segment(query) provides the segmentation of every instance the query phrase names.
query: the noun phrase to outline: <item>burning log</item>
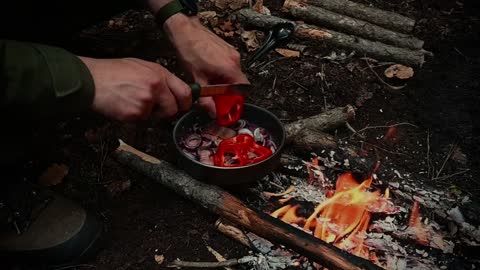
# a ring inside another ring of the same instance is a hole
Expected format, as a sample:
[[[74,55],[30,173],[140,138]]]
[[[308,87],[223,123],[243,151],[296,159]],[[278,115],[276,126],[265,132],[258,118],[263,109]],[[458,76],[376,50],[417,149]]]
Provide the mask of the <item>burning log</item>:
[[[284,245],[330,269],[383,269],[367,260],[360,258],[324,242],[305,232],[263,213],[259,213],[249,208],[238,199],[220,188],[197,181],[184,172],[165,161],[161,161],[134,148],[120,141],[120,146],[114,151],[114,155],[119,162],[153,179],[178,193],[178,194],[199,204],[208,210],[223,217],[231,222],[243,227],[248,230],[273,242]]]
[[[391,30],[386,29],[371,23],[333,12],[323,8],[305,4],[298,0],[286,0],[284,4],[283,8],[292,15],[297,18],[316,25],[320,25],[368,39],[378,41],[399,47],[417,50],[422,48],[425,43],[421,40],[406,34],[399,33]]]
[[[305,0],[303,2],[335,12],[372,23],[388,29],[394,30],[406,33],[410,33],[414,29],[416,22],[414,20],[396,13],[383,10],[371,7],[358,3],[347,0]]]
[[[423,66],[426,51],[422,50],[412,50],[396,47],[379,42],[372,41],[355,36],[346,34],[323,28],[307,24],[298,24],[293,21],[274,16],[264,15],[249,9],[243,9],[238,12],[238,19],[247,26],[258,28],[267,29],[273,27],[275,24],[284,22],[295,24],[295,31],[294,35],[299,38],[326,42],[330,45],[349,49],[361,54],[376,58],[380,60],[395,61],[406,65],[419,66]]]

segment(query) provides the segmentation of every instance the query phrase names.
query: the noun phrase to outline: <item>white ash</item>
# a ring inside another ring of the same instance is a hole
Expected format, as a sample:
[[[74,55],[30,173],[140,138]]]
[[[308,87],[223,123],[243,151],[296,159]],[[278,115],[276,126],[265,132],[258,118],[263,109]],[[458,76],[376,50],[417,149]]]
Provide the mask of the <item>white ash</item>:
[[[376,231],[387,232],[393,232],[398,230],[398,228],[396,224],[395,223],[395,218],[389,216],[382,220],[375,220],[371,226],[372,227],[371,229]]]
[[[305,180],[292,177],[292,183],[295,187],[295,190],[291,193],[287,195],[296,198],[303,199],[303,200],[315,203],[320,203],[326,200],[325,191],[318,187],[313,185],[309,185]]]

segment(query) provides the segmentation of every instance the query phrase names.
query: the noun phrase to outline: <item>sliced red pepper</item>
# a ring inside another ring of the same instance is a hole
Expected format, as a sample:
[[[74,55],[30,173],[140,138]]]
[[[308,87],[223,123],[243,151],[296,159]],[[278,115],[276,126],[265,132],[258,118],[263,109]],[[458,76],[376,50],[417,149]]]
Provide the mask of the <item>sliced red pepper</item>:
[[[217,121],[220,126],[229,126],[237,122],[240,118],[243,112],[244,104],[244,97],[241,95],[220,95],[218,96],[214,96],[214,100],[216,108]]]
[[[257,144],[252,136],[245,134],[240,134],[236,136],[229,139],[225,139],[220,143],[214,156],[214,163],[216,166],[227,167],[236,167],[243,166],[256,163],[266,159],[267,158],[272,155],[271,149],[262,146]],[[238,163],[232,164],[227,163],[227,155],[231,155],[233,159],[238,160]],[[254,155],[254,157],[250,157],[249,153]]]

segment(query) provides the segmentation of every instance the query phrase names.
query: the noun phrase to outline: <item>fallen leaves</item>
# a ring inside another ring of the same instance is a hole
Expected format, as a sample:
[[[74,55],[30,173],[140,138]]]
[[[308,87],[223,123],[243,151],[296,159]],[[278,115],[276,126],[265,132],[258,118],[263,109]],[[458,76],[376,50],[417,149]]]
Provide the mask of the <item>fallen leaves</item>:
[[[217,8],[224,10],[226,9],[237,10],[245,6],[248,6],[249,2],[248,0],[213,0],[214,3]]]
[[[115,197],[119,195],[125,191],[131,188],[131,181],[129,180],[115,180],[105,185],[106,188],[111,197]]]
[[[255,4],[252,7],[253,10],[259,13],[266,15],[271,15],[271,13],[269,9],[263,5],[263,0],[257,0]]]
[[[300,57],[300,52],[298,51],[291,50],[287,49],[277,48],[274,50],[281,55],[285,57]]]
[[[165,256],[163,255],[154,255],[154,258],[158,265],[164,264],[163,263],[165,259]]]
[[[240,35],[240,36],[242,40],[245,44],[248,51],[254,51],[259,47],[259,43],[257,39],[256,32],[257,31],[243,31]]]
[[[394,64],[386,69],[384,73],[385,77],[390,78],[407,79],[413,77],[414,73],[413,68],[398,64]]]
[[[39,183],[44,186],[52,186],[60,184],[68,173],[69,172],[69,168],[67,165],[54,163],[44,171],[42,175],[39,178]]]
[[[213,28],[214,32],[218,35],[221,35],[225,37],[233,37],[235,33],[236,27],[231,21],[225,21],[218,26],[220,27],[215,27]]]

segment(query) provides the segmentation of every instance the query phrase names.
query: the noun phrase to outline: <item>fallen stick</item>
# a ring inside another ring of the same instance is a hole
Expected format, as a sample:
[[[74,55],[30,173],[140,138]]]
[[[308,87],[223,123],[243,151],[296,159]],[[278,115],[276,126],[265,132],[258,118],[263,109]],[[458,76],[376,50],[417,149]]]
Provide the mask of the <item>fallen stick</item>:
[[[171,262],[167,267],[174,268],[216,268],[223,267],[232,266],[240,264],[249,263],[256,260],[257,259],[253,256],[247,256],[237,259],[230,259],[225,261],[217,262],[202,262],[184,261],[178,260],[178,259]]]
[[[286,136],[288,140],[292,140],[300,134],[307,128],[313,131],[327,131],[331,130],[340,126],[344,126],[346,122],[352,121],[355,117],[355,111],[352,105],[348,105],[344,107],[339,107],[332,109],[311,117],[291,122],[285,125]]]
[[[305,4],[299,1],[302,0],[286,0],[284,3],[283,9],[298,19],[315,25],[319,25],[368,39],[378,41],[398,47],[413,49],[415,50],[422,49],[424,42],[410,35],[396,32],[370,23],[362,20],[357,19],[341,14],[330,11],[323,8]]]
[[[180,195],[197,203],[208,210],[223,217],[227,220],[275,243],[281,244],[330,269],[383,269],[367,260],[353,255],[321,240],[303,231],[261,212],[257,212],[249,208],[237,198],[216,186],[209,185],[194,179],[185,172],[178,169],[168,162],[159,160],[132,147],[120,141],[120,145],[113,153],[114,157],[121,163],[137,171],[171,189]]]
[[[295,31],[294,35],[299,38],[311,40],[323,41],[332,46],[336,46],[356,51],[361,55],[366,55],[379,60],[393,61],[410,66],[422,66],[425,61],[425,54],[429,53],[424,50],[411,50],[404,48],[399,48],[379,42],[375,42],[352,35],[345,34],[311,25],[305,24],[298,24],[292,21],[278,17],[261,14],[250,9],[243,9],[237,12],[238,19],[246,26],[264,29],[269,29],[278,23],[285,22],[295,24]]]
[[[408,33],[412,32],[416,24],[415,20],[396,13],[387,11],[346,0],[302,0],[306,3],[320,7],[325,9],[369,22],[392,30],[396,30],[404,33]]]
[[[243,232],[239,229],[228,222],[222,220],[222,218],[220,218],[216,221],[215,226],[215,228],[219,231],[233,239],[252,250],[256,249],[255,248],[247,237],[244,232]]]

